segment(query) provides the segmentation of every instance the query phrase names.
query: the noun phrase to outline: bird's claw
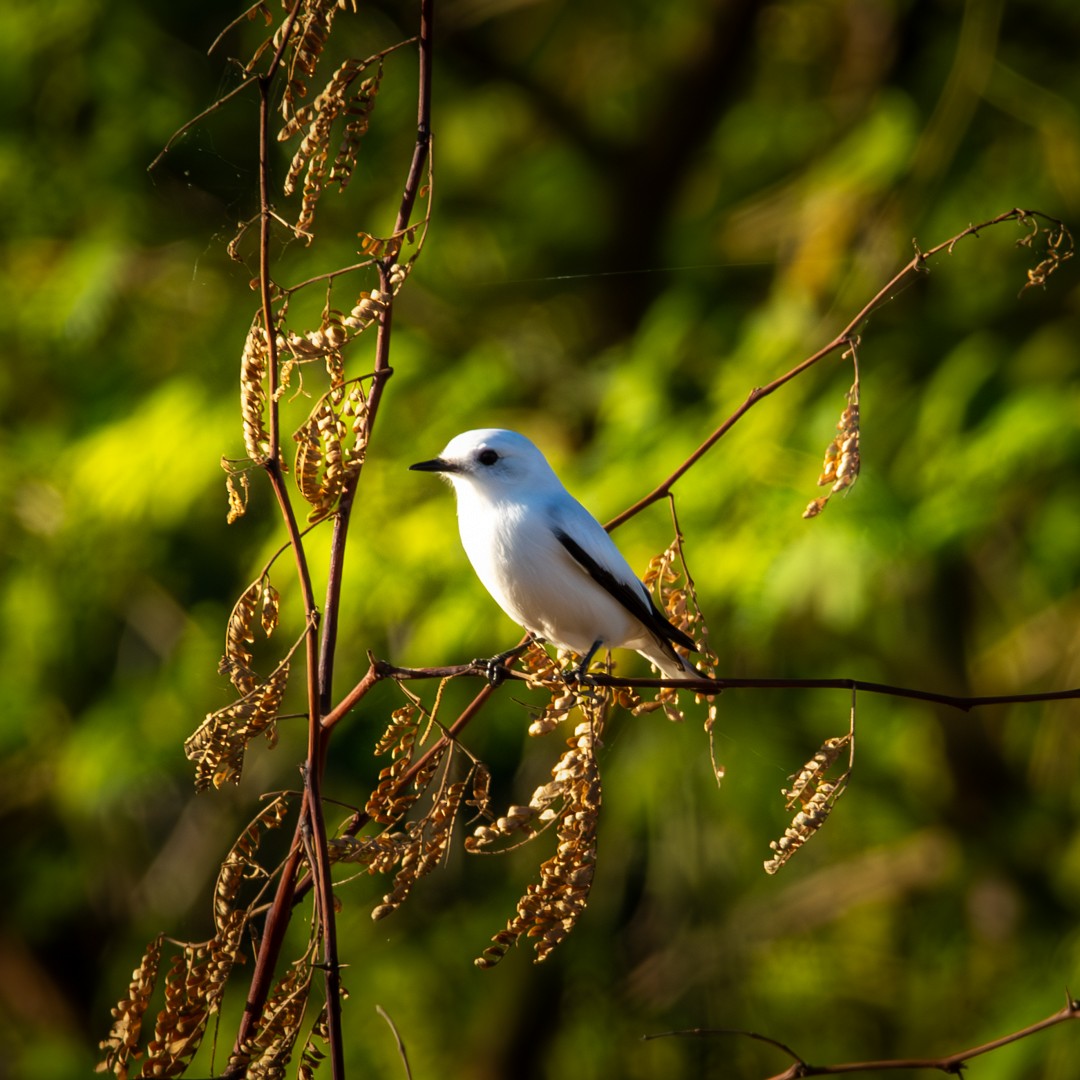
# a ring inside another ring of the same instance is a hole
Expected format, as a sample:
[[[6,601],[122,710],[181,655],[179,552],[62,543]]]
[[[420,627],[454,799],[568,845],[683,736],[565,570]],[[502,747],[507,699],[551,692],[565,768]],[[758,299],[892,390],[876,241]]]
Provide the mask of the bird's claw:
[[[581,686],[591,686],[595,685],[595,681],[585,666],[580,664],[563,671],[563,678],[565,683],[568,687]]]
[[[488,662],[485,673],[489,683],[493,688],[497,688],[505,679],[508,673],[508,669],[503,663],[493,660]]]
[[[491,687],[496,688],[501,685],[509,674],[509,670],[505,663],[505,658],[501,655],[489,658],[473,659],[472,666],[482,672]]]
[[[498,687],[511,672],[507,662],[517,658],[528,644],[528,640],[512,648],[488,658],[477,659],[473,660],[473,667],[482,671],[492,687]]]

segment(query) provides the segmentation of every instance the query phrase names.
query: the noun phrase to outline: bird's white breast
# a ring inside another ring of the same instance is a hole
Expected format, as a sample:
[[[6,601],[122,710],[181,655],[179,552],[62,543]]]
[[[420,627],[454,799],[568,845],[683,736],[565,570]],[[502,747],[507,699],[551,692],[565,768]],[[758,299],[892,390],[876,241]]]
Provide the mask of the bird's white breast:
[[[542,638],[580,654],[587,652],[598,639],[613,647],[630,644],[642,636],[643,627],[627,610],[595,582],[562,545],[553,531],[551,507],[544,500],[522,501],[504,498],[495,503],[461,484],[458,491],[458,516],[462,544],[481,582],[510,618]]]

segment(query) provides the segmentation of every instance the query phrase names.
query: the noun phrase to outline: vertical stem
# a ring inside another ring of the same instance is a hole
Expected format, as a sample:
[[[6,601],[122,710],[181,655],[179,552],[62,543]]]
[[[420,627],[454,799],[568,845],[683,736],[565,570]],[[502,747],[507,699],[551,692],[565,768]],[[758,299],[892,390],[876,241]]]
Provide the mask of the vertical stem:
[[[327,1025],[327,1031],[333,1080],[345,1080],[345,1069],[342,1030],[340,973],[331,872],[328,856],[326,831],[321,798],[321,776],[325,760],[322,747],[324,735],[317,717],[310,727],[309,756],[304,769],[308,821],[314,860],[311,871],[316,883],[317,913],[322,926]]]
[[[408,226],[427,162],[431,138],[431,100],[432,38],[434,11],[434,0],[422,0],[418,44],[419,71],[418,93],[417,139],[412,162],[401,201],[395,232],[400,232]]]
[[[270,92],[301,3],[295,0],[283,29],[281,42],[264,75],[259,78],[259,166],[260,222],[259,277],[262,314],[268,349],[269,454],[263,463],[283,516],[300,583],[306,622],[306,666],[308,681],[309,741],[305,777],[321,771],[323,739],[317,677],[319,663],[318,616],[308,564],[295,514],[286,489],[281,465],[276,326],[273,309],[269,254],[271,221],[269,129],[270,121]],[[315,847],[323,852],[319,877],[320,888],[327,882],[325,829],[321,813],[312,813],[311,807],[318,806],[319,787],[307,785],[292,849],[282,871],[274,901],[268,913],[248,995],[233,1049],[239,1055],[261,1017],[290,918],[302,849],[300,842],[305,821],[310,817]],[[327,963],[328,1014],[333,1022],[335,1005],[338,1042],[334,1073],[336,1080],[344,1076],[340,1045],[340,1002],[337,990],[336,937],[333,924],[333,903],[324,906],[324,941],[333,949]],[[334,998],[328,997],[333,982]]]
[[[321,714],[330,711],[346,539],[359,476],[355,476],[340,500],[332,539],[321,649],[317,633],[319,619],[300,533],[284,482],[280,456],[277,351],[269,252],[271,216],[269,150],[269,115],[270,89],[289,37],[289,26],[296,18],[300,0],[295,0],[278,50],[258,84],[260,92],[260,294],[267,338],[270,453],[265,466],[281,510],[296,560],[308,625],[306,651],[308,678],[309,743],[304,769],[305,793],[293,845],[267,918],[245,1009],[236,1039],[237,1051],[250,1036],[265,1006],[295,898],[305,830],[309,834],[315,864],[309,868],[316,890],[323,937],[323,963],[326,981],[327,1021],[333,1080],[345,1080],[341,1023],[340,976],[332,886],[321,797],[321,785],[330,730],[321,727]],[[430,149],[431,61],[431,34],[434,0],[422,0],[419,46],[418,129],[416,145],[399,208],[395,233],[407,227],[419,192]],[[389,358],[392,307],[388,304],[380,319],[376,347],[375,376],[368,402],[366,425],[369,440],[385,383],[392,373]],[[379,264],[381,293],[391,299],[390,262]]]
[[[418,41],[419,72],[418,77],[417,137],[394,228],[395,235],[408,227],[421,185],[430,152],[431,120],[432,35],[435,0],[422,0]],[[346,539],[360,475],[359,471],[351,480],[339,501],[332,537],[321,656],[320,685],[324,713],[331,709],[333,666],[335,657]],[[389,279],[391,261],[379,263],[380,291],[389,302],[380,317],[377,335],[373,383],[367,406],[366,433],[369,443],[385,384],[392,372],[389,360],[392,319],[392,289]]]

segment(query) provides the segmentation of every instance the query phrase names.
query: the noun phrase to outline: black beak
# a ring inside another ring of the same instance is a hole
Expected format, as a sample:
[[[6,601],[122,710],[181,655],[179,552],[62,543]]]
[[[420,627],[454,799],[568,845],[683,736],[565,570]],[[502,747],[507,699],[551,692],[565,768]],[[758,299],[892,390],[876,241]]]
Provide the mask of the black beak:
[[[451,472],[458,471],[456,465],[450,462],[440,458],[436,458],[430,460],[417,463],[409,466],[410,471],[441,472]]]

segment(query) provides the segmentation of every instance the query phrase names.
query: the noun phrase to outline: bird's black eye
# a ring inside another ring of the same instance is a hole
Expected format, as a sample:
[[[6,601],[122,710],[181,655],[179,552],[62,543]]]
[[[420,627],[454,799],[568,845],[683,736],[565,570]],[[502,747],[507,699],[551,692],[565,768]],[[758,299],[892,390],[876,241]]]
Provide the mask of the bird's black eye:
[[[492,449],[483,449],[478,456],[478,461],[485,466],[492,466],[499,458],[498,453]]]

